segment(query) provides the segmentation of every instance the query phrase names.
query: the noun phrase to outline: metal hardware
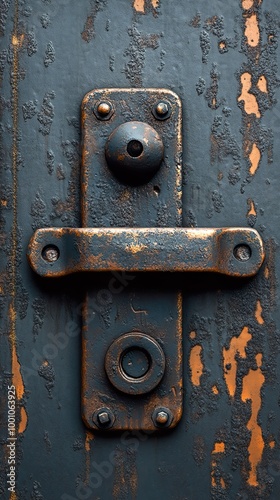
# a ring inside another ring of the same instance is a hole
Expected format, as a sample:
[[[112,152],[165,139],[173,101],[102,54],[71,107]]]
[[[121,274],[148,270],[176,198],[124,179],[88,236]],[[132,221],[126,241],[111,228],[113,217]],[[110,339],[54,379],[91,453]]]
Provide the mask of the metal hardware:
[[[98,428],[105,430],[110,428],[114,425],[115,419],[115,417],[113,413],[109,408],[105,407],[97,410],[93,415],[92,419],[92,423]]]
[[[108,377],[113,386],[123,393],[136,395],[141,394],[146,394],[155,388],[161,381],[165,371],[165,355],[159,343],[153,338],[141,332],[132,332],[119,337],[113,341],[106,353],[105,362],[105,369]],[[124,357],[130,354],[130,357],[134,356],[136,352],[138,357],[141,352],[140,361],[142,367],[144,360],[145,369],[145,373],[135,376],[135,368],[130,369],[128,373],[128,367],[124,363]]]
[[[30,264],[35,271],[42,276],[51,277],[62,276],[76,272],[91,271],[125,271],[129,272],[146,271],[177,271],[214,272],[231,276],[252,276],[259,270],[264,258],[264,251],[261,239],[256,230],[245,228],[199,229],[178,228],[174,229],[165,228],[149,229],[124,229],[120,228],[112,229],[99,228],[95,229],[77,229],[67,228],[61,229],[47,228],[36,231],[30,243],[29,252]],[[59,259],[46,261],[44,257],[44,251],[46,247],[59,249]]]
[[[153,113],[156,119],[161,120],[165,120],[170,117],[171,113],[171,108],[170,103],[165,101],[162,101],[158,103],[153,107]]]
[[[114,130],[107,141],[105,148],[106,159],[109,167],[119,180],[124,182],[136,185],[146,183],[149,179],[153,177],[160,167],[163,159],[164,147],[162,140],[158,132],[148,124],[135,121],[132,121],[121,125]]]
[[[114,109],[111,103],[107,101],[101,101],[97,103],[94,105],[93,110],[97,119],[101,120],[105,120],[105,121],[110,119],[114,113]]]
[[[165,428],[170,426],[173,420],[173,416],[171,411],[167,408],[163,407],[164,408],[156,408],[153,413],[152,418],[153,421],[155,426],[159,428]]]
[[[83,139],[82,180],[82,228],[49,228],[37,230],[30,241],[28,257],[33,270],[44,277],[59,277],[76,272],[97,271],[94,280],[88,280],[83,312],[82,355],[82,413],[84,422],[89,428],[103,430],[130,430],[158,431],[175,427],[182,416],[182,295],[177,286],[163,286],[161,274],[141,273],[137,271],[210,271],[238,277],[255,275],[265,259],[261,238],[255,230],[246,228],[199,229],[182,228],[181,102],[172,91],[160,89],[104,89],[91,92],[84,99],[82,109]]]

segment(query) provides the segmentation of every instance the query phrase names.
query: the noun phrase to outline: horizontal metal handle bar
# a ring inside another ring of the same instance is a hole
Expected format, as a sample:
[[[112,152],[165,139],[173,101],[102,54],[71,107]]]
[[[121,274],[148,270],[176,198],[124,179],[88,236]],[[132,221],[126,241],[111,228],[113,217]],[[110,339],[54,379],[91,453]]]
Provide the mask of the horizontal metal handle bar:
[[[147,228],[116,228],[112,229],[102,228],[47,228],[37,230],[31,239],[28,251],[29,262],[34,271],[43,277],[56,277],[78,272],[93,271],[125,271],[129,272],[146,271],[163,271],[180,272],[184,271],[201,272],[213,272],[233,276],[251,276],[257,273],[264,259],[264,253],[262,241],[256,230],[245,228],[195,229],[183,228]]]

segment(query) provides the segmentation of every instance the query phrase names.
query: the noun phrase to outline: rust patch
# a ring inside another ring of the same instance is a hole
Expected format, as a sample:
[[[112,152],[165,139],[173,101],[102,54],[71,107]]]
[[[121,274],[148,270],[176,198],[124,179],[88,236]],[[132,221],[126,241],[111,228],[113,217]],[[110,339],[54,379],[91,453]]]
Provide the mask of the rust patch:
[[[193,385],[198,386],[200,385],[200,379],[203,373],[203,368],[204,368],[202,360],[202,348],[200,345],[196,345],[191,349],[189,362],[191,373],[191,380],[193,384]]]
[[[245,23],[245,37],[247,38],[247,42],[251,47],[255,47],[259,45],[260,39],[260,34],[258,20],[257,16],[254,12],[252,15],[246,18]]]
[[[191,340],[194,340],[195,339],[197,335],[195,331],[191,331],[189,336]]]
[[[218,395],[219,394],[219,390],[217,386],[215,385],[213,385],[212,388],[212,392],[214,395]]]
[[[268,443],[268,444],[270,448],[270,449],[274,449],[276,444],[277,443],[273,440]]]
[[[257,83],[257,86],[261,92],[265,93],[269,93],[268,92],[267,80],[264,75],[261,75]]]
[[[216,442],[213,449],[212,454],[220,453],[224,453],[225,451],[225,443],[223,442]]]
[[[264,324],[264,320],[262,316],[262,313],[263,309],[260,300],[258,300],[256,305],[255,316],[256,319],[259,324],[262,325]]]
[[[264,448],[264,442],[261,428],[258,422],[258,416],[261,406],[261,389],[265,381],[265,378],[261,370],[262,362],[262,354],[258,353],[255,358],[257,366],[257,370],[250,369],[248,374],[243,379],[243,385],[241,398],[243,402],[251,401],[251,416],[247,424],[247,429],[250,431],[251,435],[250,443],[248,448],[250,468],[249,475],[247,481],[250,486],[258,486],[259,484],[257,477],[257,467],[261,461]]]
[[[13,345],[12,348],[12,382],[16,389],[17,398],[18,400],[22,399],[22,398],[24,394],[24,386],[22,376],[20,370],[20,363],[19,363],[15,345]]]
[[[229,395],[232,397],[234,397],[236,389],[237,362],[237,356],[238,356],[244,359],[246,358],[246,352],[245,350],[252,336],[249,332],[249,328],[245,326],[242,331],[238,337],[236,336],[231,339],[229,349],[223,348],[223,358],[224,376]]]
[[[246,72],[242,74],[240,79],[241,83],[241,93],[239,97],[238,98],[238,102],[243,101],[244,103],[244,109],[245,111],[248,115],[253,114],[258,118],[262,117],[261,116],[259,109],[258,103],[256,97],[251,93],[250,92],[252,85],[252,77],[250,73]]]
[[[254,143],[252,147],[251,153],[249,155],[250,167],[249,171],[251,175],[254,175],[258,169],[261,158],[261,153],[259,149],[255,143]]]

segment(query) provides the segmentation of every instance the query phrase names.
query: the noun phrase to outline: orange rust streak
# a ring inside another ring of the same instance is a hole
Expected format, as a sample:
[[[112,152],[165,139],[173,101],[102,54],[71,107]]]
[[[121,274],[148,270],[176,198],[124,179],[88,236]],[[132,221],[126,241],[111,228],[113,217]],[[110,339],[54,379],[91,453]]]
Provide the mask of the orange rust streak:
[[[268,279],[270,275],[269,269],[268,266],[266,266],[264,272],[265,278]]]
[[[258,81],[257,86],[261,92],[266,93],[268,93],[267,81],[264,75],[260,76],[260,77]]]
[[[255,13],[246,19],[245,24],[245,35],[247,39],[248,44],[253,47],[254,47],[258,46],[260,39],[260,34],[257,16]]]
[[[246,72],[241,75],[241,80],[240,78],[242,89],[241,94],[238,98],[238,102],[243,101],[244,101],[244,108],[245,112],[249,115],[251,114],[255,114],[257,118],[261,117],[257,100],[255,96],[249,92],[252,86],[252,81],[251,83],[252,78],[250,73]]]
[[[189,363],[191,372],[191,378],[193,385],[198,386],[200,385],[200,379],[203,373],[203,365],[201,357],[202,349],[203,348],[199,345],[195,345],[191,350]]]
[[[264,324],[264,320],[262,316],[262,314],[263,308],[262,308],[260,300],[258,300],[256,305],[255,316],[256,319],[259,324],[262,325]]]
[[[264,442],[261,428],[258,423],[258,414],[261,407],[261,389],[265,381],[265,378],[261,370],[262,360],[262,353],[256,354],[257,370],[250,370],[243,380],[243,386],[241,398],[244,402],[250,400],[252,413],[247,425],[247,429],[251,432],[251,440],[248,448],[250,468],[249,476],[247,481],[250,486],[258,486],[259,484],[257,478],[257,467],[261,460],[264,447]]]
[[[233,337],[230,342],[230,345],[228,349],[224,348],[223,351],[223,356],[224,360],[223,364],[224,368],[224,376],[228,391],[230,396],[234,397],[236,389],[236,385],[237,363],[236,357],[237,355],[242,358],[246,358],[246,353],[245,349],[252,336],[249,332],[248,327],[244,327],[238,338],[237,336]]]
[[[28,418],[27,415],[26,411],[24,407],[21,407],[20,412],[20,420],[18,429],[18,433],[24,433],[26,429],[27,425]]]
[[[251,154],[250,152],[249,158],[251,165],[250,164],[250,169],[249,171],[251,175],[254,175],[256,172],[259,166],[259,164],[261,157],[261,153],[259,149],[255,143],[254,143],[252,147]]]
[[[223,478],[220,479],[221,486],[224,490],[226,487],[226,486],[225,482]]]
[[[134,0],[134,5],[133,5],[135,10],[138,12],[145,13],[145,0]]]
[[[214,445],[214,450],[213,448],[212,454],[219,453],[224,453],[225,451],[225,443],[223,442],[216,442]]]

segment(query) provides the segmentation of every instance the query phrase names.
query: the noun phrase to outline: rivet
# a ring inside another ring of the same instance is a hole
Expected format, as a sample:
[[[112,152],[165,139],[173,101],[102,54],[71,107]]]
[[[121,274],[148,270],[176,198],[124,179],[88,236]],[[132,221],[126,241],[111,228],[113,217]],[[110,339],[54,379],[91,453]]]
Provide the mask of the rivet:
[[[156,111],[158,115],[162,117],[166,116],[169,110],[169,106],[164,102],[159,102],[156,107]]]
[[[97,111],[100,116],[105,117],[111,112],[111,105],[107,102],[102,102],[98,104]]]
[[[42,256],[44,260],[50,263],[56,262],[58,260],[59,256],[59,250],[56,246],[52,245],[49,245],[45,247],[42,252]]]

